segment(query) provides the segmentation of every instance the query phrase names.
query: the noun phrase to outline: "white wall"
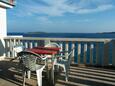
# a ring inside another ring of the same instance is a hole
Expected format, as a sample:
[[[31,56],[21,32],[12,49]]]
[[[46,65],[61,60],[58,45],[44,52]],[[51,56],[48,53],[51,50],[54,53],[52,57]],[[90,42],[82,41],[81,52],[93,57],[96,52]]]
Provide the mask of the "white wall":
[[[6,17],[6,12],[7,8],[13,8],[13,6],[11,5],[9,5],[0,1],[0,60],[3,59],[4,59],[5,55],[5,43],[3,39],[3,37],[6,37],[7,35],[7,18],[6,20],[7,15]]]
[[[7,28],[6,15],[6,9],[5,8],[1,8],[0,6],[0,36],[3,36],[1,37],[6,36],[7,36]]]
[[[0,60],[4,59],[5,55],[4,56],[5,50],[4,44],[5,46],[5,44],[2,37],[8,36],[7,35],[7,30],[6,17],[6,9],[5,8],[1,8],[0,6]]]

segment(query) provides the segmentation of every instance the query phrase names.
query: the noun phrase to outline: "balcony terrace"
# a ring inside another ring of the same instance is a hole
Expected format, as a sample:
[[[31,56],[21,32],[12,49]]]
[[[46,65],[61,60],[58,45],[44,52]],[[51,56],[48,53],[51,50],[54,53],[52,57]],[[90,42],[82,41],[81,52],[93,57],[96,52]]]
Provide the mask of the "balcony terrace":
[[[115,86],[115,70],[111,68],[97,67],[91,66],[87,66],[83,67],[76,65],[71,65],[70,70],[69,76],[69,80],[67,83],[64,78],[64,73],[62,72],[59,74],[60,73],[56,74],[55,75],[55,86]],[[17,61],[10,62],[9,60],[2,60],[4,61],[0,61],[0,69],[3,69],[0,72],[0,86],[22,86],[22,73],[18,70],[18,66],[16,65],[18,65]],[[26,79],[26,86],[36,86],[37,82],[36,83],[36,78],[35,73],[32,73],[30,81],[29,79]],[[47,73],[43,72],[43,86],[52,86],[47,84],[49,84],[49,83],[47,79],[45,74]]]
[[[58,76],[58,74],[55,74],[55,85],[58,86],[100,86],[105,86],[103,85],[110,86],[115,86],[115,72],[114,68],[115,64],[115,43],[114,39],[107,39],[89,38],[50,38],[24,37],[4,37],[6,38],[2,38],[1,41],[0,46],[3,48],[1,52],[0,51],[0,56],[8,57],[3,60],[0,61],[0,81],[1,85],[0,86],[21,86],[22,81],[22,77],[21,73],[17,68],[18,61],[16,60],[15,62],[15,60],[12,62],[8,60],[15,57],[16,55],[14,51],[13,50],[13,46],[20,44],[24,45],[27,48],[32,48],[38,46],[42,46],[49,42],[56,42],[61,46],[61,50],[69,50],[74,47],[76,48],[72,54],[72,58],[73,57],[70,69],[69,76],[69,82],[65,82],[64,77],[64,73],[62,72],[60,72]],[[31,74],[33,74],[31,80],[27,80],[27,85],[31,86],[36,85],[36,78],[34,73]],[[43,77],[43,86],[49,85],[48,84],[47,79],[45,76],[45,72],[44,70]]]

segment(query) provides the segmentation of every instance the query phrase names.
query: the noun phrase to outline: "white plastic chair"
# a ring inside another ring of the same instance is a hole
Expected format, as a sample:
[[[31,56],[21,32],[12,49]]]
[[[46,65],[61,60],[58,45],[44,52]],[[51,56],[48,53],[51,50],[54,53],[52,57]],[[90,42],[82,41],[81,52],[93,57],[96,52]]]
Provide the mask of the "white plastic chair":
[[[53,42],[51,42],[47,44],[46,43],[45,47],[60,47],[57,43]]]
[[[53,69],[54,71],[54,67],[57,66],[62,67],[64,69],[65,75],[65,80],[68,81],[68,73],[70,66],[72,57],[72,53],[74,49],[75,48],[71,49],[71,50],[68,54],[66,50],[65,54],[66,53],[65,55],[60,55],[62,54],[55,56],[55,60],[53,65]],[[67,57],[68,57],[68,59],[64,59]],[[60,58],[61,58],[61,59],[60,60]]]
[[[23,52],[19,52],[18,55],[21,59],[22,63],[23,71],[23,86],[25,86],[25,82],[26,72],[29,71],[36,71],[37,76],[37,80],[38,86],[42,86],[42,72],[45,67],[46,63],[44,64],[37,64],[36,61],[39,60],[41,61],[43,57],[42,57],[39,55],[29,51],[21,51]],[[45,57],[44,56],[44,58],[45,58]]]
[[[22,51],[25,50],[25,47],[22,45],[17,45],[13,46],[14,57],[15,56],[17,56],[17,52],[18,53]]]
[[[51,42],[47,44],[46,43],[45,47],[56,47],[60,48],[59,44],[58,44],[54,42]],[[46,54],[47,58],[51,58],[53,56],[51,55],[47,55]]]
[[[14,53],[17,58],[18,58],[17,55],[17,53],[21,52],[25,50],[26,50],[24,46],[22,45],[15,45],[13,48]],[[31,71],[27,70],[29,71],[27,71],[28,77],[29,80],[31,76]],[[19,64],[20,66],[20,61]],[[19,59],[20,59],[20,58],[19,57]]]

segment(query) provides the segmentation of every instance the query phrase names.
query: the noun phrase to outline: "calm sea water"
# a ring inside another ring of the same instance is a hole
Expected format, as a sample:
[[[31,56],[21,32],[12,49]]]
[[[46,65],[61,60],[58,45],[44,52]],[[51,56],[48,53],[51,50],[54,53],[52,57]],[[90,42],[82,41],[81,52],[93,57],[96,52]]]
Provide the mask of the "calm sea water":
[[[35,34],[21,33],[8,33],[8,35],[23,35],[25,37],[43,37],[58,38],[110,38],[114,39],[115,38],[115,34],[105,33],[104,34],[98,33],[43,33]],[[104,53],[101,53],[102,50],[103,52],[103,44],[100,44],[100,55],[99,54],[100,58],[100,65],[102,62],[102,58],[101,58],[103,54]],[[109,57],[109,62],[111,65],[112,61],[112,54],[111,50],[112,52],[112,47],[110,43],[110,48],[109,52],[110,50],[109,54],[110,52]],[[95,62],[96,59],[95,54],[96,50],[94,48],[93,53],[93,58],[94,56],[93,60],[94,64],[96,61]],[[82,64],[83,60],[83,53],[81,50],[81,59],[82,57],[81,62]],[[88,53],[87,56],[87,63],[91,62],[89,61],[89,57],[90,57]],[[76,62],[77,64],[77,54],[75,60]],[[91,52],[89,50],[89,48],[87,52]],[[95,47],[95,44],[94,45]],[[83,46],[82,47],[83,49]]]
[[[111,34],[107,33],[103,34],[99,33],[43,33],[35,34],[21,33],[8,33],[8,35],[23,35],[25,37],[49,37],[53,38],[57,37],[62,38],[115,38],[115,34]]]

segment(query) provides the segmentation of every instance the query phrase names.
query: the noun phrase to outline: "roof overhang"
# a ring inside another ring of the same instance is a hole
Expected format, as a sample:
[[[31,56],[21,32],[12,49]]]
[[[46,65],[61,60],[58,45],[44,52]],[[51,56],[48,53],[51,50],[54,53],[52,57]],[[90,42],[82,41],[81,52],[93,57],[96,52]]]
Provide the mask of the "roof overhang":
[[[0,2],[0,7],[7,8],[13,8],[14,5],[1,1]]]

